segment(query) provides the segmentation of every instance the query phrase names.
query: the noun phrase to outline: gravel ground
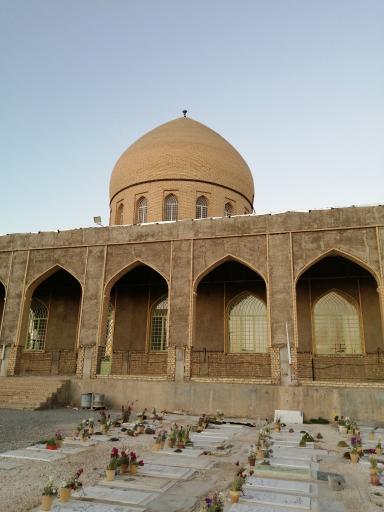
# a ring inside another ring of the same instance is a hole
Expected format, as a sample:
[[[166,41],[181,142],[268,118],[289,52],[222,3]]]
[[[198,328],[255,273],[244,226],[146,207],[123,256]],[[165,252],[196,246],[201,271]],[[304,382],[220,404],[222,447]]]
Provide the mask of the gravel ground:
[[[61,408],[39,411],[0,409],[0,452],[26,447],[40,439],[50,436],[58,429],[66,431],[71,431],[84,417],[91,416],[99,416],[94,412],[81,411],[70,408]]]
[[[42,488],[51,475],[57,483],[74,474],[79,467],[84,468],[83,485],[93,485],[104,477],[104,470],[112,447],[135,449],[144,460],[150,452],[153,442],[152,435],[144,435],[134,438],[121,434],[119,442],[100,443],[79,454],[68,456],[64,459],[50,463],[17,460],[19,467],[9,470],[0,470],[0,510],[10,512],[26,512],[39,505]],[[344,491],[335,492],[330,490],[326,482],[318,482],[321,512],[375,512],[379,509],[369,501],[369,476],[360,465],[353,465],[344,459],[336,449],[337,442],[343,438],[334,427],[327,425],[305,425],[301,427],[294,427],[296,431],[303,428],[315,434],[320,431],[324,438],[319,447],[327,449],[329,453],[322,458],[319,470],[342,474],[346,479],[346,487]],[[247,446],[256,440],[257,429],[246,429],[232,439],[233,448],[229,456],[217,457],[215,467],[209,470],[198,472],[195,478],[186,482],[180,482],[148,506],[148,512],[189,512],[194,509],[200,498],[213,490],[225,490],[233,477],[235,460],[245,462]],[[58,428],[62,429],[69,435],[80,420],[91,416],[98,417],[97,413],[67,409],[57,409],[46,411],[26,411],[0,410],[0,451],[24,447],[52,433]],[[179,423],[191,422],[191,418],[186,416],[178,418]],[[163,428],[168,428],[170,421],[164,421]],[[15,459],[4,459],[10,461]]]

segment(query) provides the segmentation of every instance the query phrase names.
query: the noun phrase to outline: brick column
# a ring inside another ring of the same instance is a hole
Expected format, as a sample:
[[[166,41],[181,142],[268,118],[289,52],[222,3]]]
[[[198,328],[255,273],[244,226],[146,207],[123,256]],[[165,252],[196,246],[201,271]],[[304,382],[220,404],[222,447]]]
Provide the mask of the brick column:
[[[272,347],[270,351],[271,363],[271,376],[272,384],[280,384],[281,375],[280,366],[280,351],[279,347]]]
[[[175,380],[176,372],[176,347],[174,346],[168,346],[167,353],[167,380],[169,381],[173,381]]]

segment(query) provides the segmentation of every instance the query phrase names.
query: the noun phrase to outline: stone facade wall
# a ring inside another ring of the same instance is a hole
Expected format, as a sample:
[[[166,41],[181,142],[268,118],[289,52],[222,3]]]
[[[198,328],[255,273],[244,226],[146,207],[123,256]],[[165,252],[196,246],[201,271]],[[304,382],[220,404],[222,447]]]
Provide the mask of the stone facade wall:
[[[138,264],[145,264],[157,271],[166,281],[169,292],[169,319],[168,326],[169,356],[146,354],[135,348],[129,368],[122,371],[124,347],[119,347],[114,361],[115,371],[122,375],[145,375],[162,376],[171,380],[183,372],[185,378],[203,378],[204,368],[199,356],[190,351],[196,339],[196,295],[199,283],[210,271],[225,261],[235,260],[257,272],[265,282],[271,350],[262,361],[256,353],[242,365],[234,364],[237,354],[224,354],[223,350],[212,350],[210,378],[227,379],[241,377],[267,380],[278,383],[286,372],[279,351],[287,342],[287,332],[292,346],[292,376],[306,383],[312,378],[308,370],[312,355],[306,345],[300,346],[296,284],[303,272],[322,257],[331,254],[339,254],[368,270],[377,283],[379,306],[375,314],[383,321],[384,307],[383,269],[384,239],[384,207],[369,207],[264,216],[249,216],[137,226],[117,226],[60,232],[0,236],[0,278],[7,288],[0,342],[11,347],[8,365],[8,375],[22,373],[31,362],[23,352],[29,300],[37,286],[61,267],[78,279],[82,289],[76,347],[76,353],[80,349],[81,359],[77,361],[77,375],[82,376],[81,363],[87,364],[84,354],[92,352],[90,375],[96,376],[103,353],[103,313],[111,288],[123,274]],[[375,330],[379,342],[362,358],[351,358],[351,365],[343,365],[341,373],[324,367],[334,364],[335,358],[315,358],[315,366],[320,383],[341,375],[344,382],[384,380],[381,360],[377,363],[376,347],[384,349],[382,334]],[[55,365],[60,372],[72,371],[74,364],[71,358],[68,365]],[[176,359],[176,349],[182,349],[184,360]],[[46,366],[50,356],[46,352],[41,358]],[[364,361],[364,375],[360,372]]]

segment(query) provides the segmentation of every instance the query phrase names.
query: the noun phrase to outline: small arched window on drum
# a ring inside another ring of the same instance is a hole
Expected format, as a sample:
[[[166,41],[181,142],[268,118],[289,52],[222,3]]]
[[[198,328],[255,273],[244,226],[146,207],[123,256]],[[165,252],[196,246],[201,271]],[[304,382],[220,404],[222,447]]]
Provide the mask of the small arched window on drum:
[[[196,219],[198,219],[207,218],[208,214],[208,202],[205,196],[199,196],[196,202]]]

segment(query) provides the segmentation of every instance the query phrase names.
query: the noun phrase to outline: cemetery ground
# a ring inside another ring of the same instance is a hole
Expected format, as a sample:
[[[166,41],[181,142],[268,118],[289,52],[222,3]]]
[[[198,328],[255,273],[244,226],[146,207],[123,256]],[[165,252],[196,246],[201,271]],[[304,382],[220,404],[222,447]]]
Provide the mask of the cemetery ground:
[[[158,452],[153,451],[154,436],[146,433],[133,438],[118,428],[111,430],[107,436],[92,436],[93,444],[70,441],[73,431],[82,419],[99,416],[96,411],[65,409],[41,411],[0,410],[0,512],[24,512],[40,510],[42,488],[51,476],[57,485],[81,468],[85,470],[81,478],[84,490],[74,494],[69,503],[61,504],[55,498],[53,512],[190,512],[199,510],[203,499],[216,491],[224,491],[226,512],[371,512],[381,510],[374,502],[384,502],[383,487],[370,486],[368,457],[363,457],[357,465],[343,458],[343,449],[337,448],[338,441],[350,441],[333,425],[288,425],[279,433],[271,432],[272,453],[268,465],[256,464],[253,475],[248,477],[238,504],[230,504],[228,490],[238,468],[235,463],[246,466],[249,446],[255,443],[263,422],[254,418],[243,420],[255,423],[255,427],[228,425],[211,425],[201,433],[192,433],[193,448],[187,448],[178,453],[166,446]],[[105,482],[105,470],[113,447],[135,450],[144,461],[144,466],[138,468],[137,476],[118,477],[112,482]],[[40,440],[53,435],[57,429],[68,435],[62,449],[50,453],[43,447],[31,447]],[[168,414],[154,426],[168,431],[173,423],[195,425],[199,418],[195,416]],[[299,448],[300,434],[304,429],[314,436],[321,432],[322,439]],[[344,481],[342,490],[332,490],[327,481],[327,473],[335,474]],[[368,433],[371,429],[367,423],[361,426],[363,443],[369,446]],[[375,444],[381,436],[381,430],[377,430]],[[118,411],[112,412],[111,417],[119,416]]]

